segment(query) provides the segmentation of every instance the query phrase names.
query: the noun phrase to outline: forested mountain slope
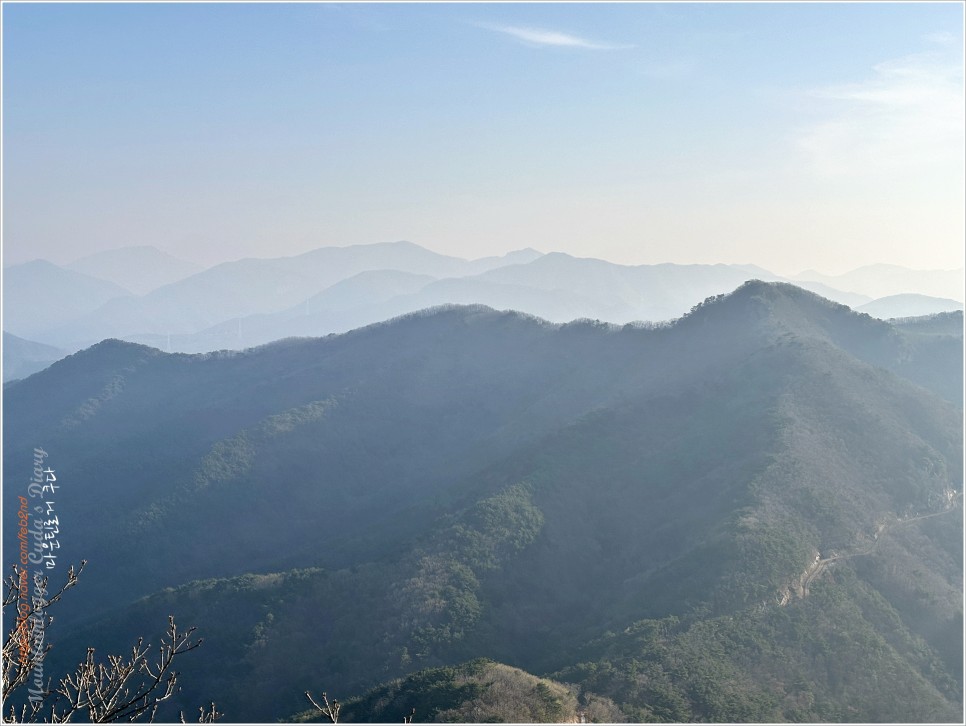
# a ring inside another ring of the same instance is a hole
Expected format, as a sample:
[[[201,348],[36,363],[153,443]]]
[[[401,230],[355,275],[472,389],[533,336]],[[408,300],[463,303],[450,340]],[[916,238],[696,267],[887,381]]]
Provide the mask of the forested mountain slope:
[[[631,719],[959,721],[962,701],[962,381],[962,339],[907,331],[786,284],[750,282],[668,325],[619,327],[585,321],[562,325],[479,307],[443,307],[329,338],[285,341],[238,354],[178,355],[108,340],[6,389],[4,480],[23,481],[33,447],[41,444],[64,479],[57,506],[65,513],[63,559],[92,561],[82,583],[64,604],[51,664],[78,660],[86,643],[113,650],[161,628],[168,613],[199,628],[207,643],[184,663],[184,689],[173,706],[191,708],[213,699],[232,721],[288,718],[303,709],[306,688],[349,696],[410,672],[487,657],[610,699]]]

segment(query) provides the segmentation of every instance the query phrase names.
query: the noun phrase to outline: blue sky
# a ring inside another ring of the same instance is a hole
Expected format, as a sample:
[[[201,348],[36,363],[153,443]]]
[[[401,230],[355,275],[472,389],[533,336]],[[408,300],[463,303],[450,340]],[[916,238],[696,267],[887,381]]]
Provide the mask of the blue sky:
[[[203,264],[241,257],[295,254],[315,247],[407,239],[441,252],[475,258],[528,246],[629,263],[752,262],[784,274],[811,267],[832,273],[879,261],[921,268],[949,268],[963,265],[963,7],[962,3],[830,4],[3,4],[4,264],[40,257],[64,263],[92,251],[148,243]]]

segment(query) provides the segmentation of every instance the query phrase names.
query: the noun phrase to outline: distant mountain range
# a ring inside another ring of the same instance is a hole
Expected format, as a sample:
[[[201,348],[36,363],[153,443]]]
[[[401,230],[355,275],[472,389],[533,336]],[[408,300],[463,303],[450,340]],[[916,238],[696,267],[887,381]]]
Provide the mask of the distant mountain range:
[[[79,259],[67,265],[67,269],[107,281],[112,282],[136,295],[143,295],[165,285],[170,284],[203,271],[202,266],[175,257],[152,246],[133,246],[96,253]]]
[[[3,336],[3,367],[4,381],[24,378],[47,367],[54,362],[68,355],[69,351],[23,339],[4,331]]]
[[[855,309],[881,319],[915,317],[959,310],[963,310],[963,304],[957,300],[937,298],[915,294],[898,294],[881,298],[857,307]]]
[[[23,338],[47,342],[43,332],[61,326],[67,322],[94,312],[110,300],[120,297],[132,297],[130,292],[114,283],[60,267],[41,259],[3,269],[3,330]]]
[[[103,282],[105,292],[95,296],[79,290],[80,281],[94,279],[76,272],[65,272],[50,263],[32,262],[7,268],[4,276],[13,282],[5,287],[5,307],[17,312],[7,330],[26,338],[57,344],[75,350],[107,337],[132,338],[147,335],[180,335],[197,332],[219,323],[249,315],[274,313],[300,303],[347,278],[366,271],[385,270],[426,275],[435,278],[481,273],[498,265],[532,260],[540,253],[525,249],[499,258],[487,258],[471,261],[440,255],[407,242],[359,246],[322,248],[294,257],[267,259],[248,259],[224,263],[135,296],[111,283]],[[45,285],[59,289],[59,316],[37,315],[30,304],[29,293]],[[84,268],[109,267],[115,276],[122,266],[120,250],[109,259],[87,260]],[[86,294],[91,303],[72,307],[65,302],[74,294]],[[145,250],[140,248],[131,258],[143,259]],[[69,273],[72,286],[60,279]],[[41,277],[44,271],[51,280]]]
[[[357,720],[398,720],[418,706],[417,718],[454,714],[559,720],[593,708],[602,720],[753,722],[960,722],[962,715],[963,360],[962,313],[892,325],[783,282],[752,281],[700,303],[672,323],[616,325],[589,320],[560,324],[480,306],[442,306],[329,337],[281,341],[243,352],[178,355],[118,340],[102,341],[4,389],[4,482],[9,507],[40,443],[63,480],[57,501],[64,532],[60,563],[90,559],[81,583],[59,605],[46,666],[53,675],[78,662],[89,645],[115,653],[162,629],[168,615],[198,628],[206,643],[178,664],[183,678],[164,718],[214,700],[230,722],[288,719],[305,710],[304,690],[337,694]],[[632,300],[634,281],[656,272],[546,256],[542,291],[554,290],[551,275],[585,293],[610,286],[614,310]],[[423,282],[413,272],[358,279],[332,298],[346,301],[372,283],[406,295]],[[521,266],[496,268],[473,279],[495,285],[516,285]],[[16,553],[16,533],[4,528],[5,562]]]
[[[672,320],[709,296],[725,293],[751,278],[780,282],[783,278],[753,265],[623,265],[528,249],[473,261],[437,254],[409,242],[322,248],[294,257],[237,260],[202,270],[151,247],[132,247],[91,255],[63,268],[41,260],[5,269],[4,329],[19,337],[72,352],[111,337],[150,345],[171,352],[203,352],[220,349],[243,349],[291,336],[314,336],[337,333],[440,304],[484,304],[496,309],[517,310],[559,323],[586,317],[614,323]],[[922,295],[924,289],[950,288],[952,272],[916,272],[888,266],[875,266],[834,278],[809,272],[797,276],[812,279],[796,283],[828,298],[880,317],[903,317],[962,308],[958,299],[937,299]],[[875,288],[901,291],[879,302],[861,291]]]
[[[483,304],[497,309],[522,311],[556,323],[587,318],[622,324],[636,320],[661,321],[679,317],[704,298],[732,289],[751,277],[758,275],[774,279],[767,271],[745,266],[711,265],[667,265],[628,267],[597,260],[576,258],[559,253],[547,254],[525,264],[507,264],[479,274],[433,280],[417,286],[413,277],[409,278],[410,291],[394,295],[367,292],[378,286],[378,281],[392,279],[399,283],[398,272],[380,271],[355,276],[302,303],[275,313],[254,315],[230,320],[191,335],[170,336],[171,349],[196,353],[219,348],[243,349],[285,337],[339,333],[413,311],[445,304]],[[168,337],[128,336],[135,341],[166,348]],[[394,288],[387,284],[382,293]]]
[[[807,270],[788,279],[800,284],[807,282],[821,282],[831,287],[865,295],[875,299],[909,293],[916,293],[932,297],[949,298],[959,301],[965,300],[966,272],[963,268],[948,270],[913,270],[895,265],[877,264],[861,267],[841,275],[826,275],[813,270]]]

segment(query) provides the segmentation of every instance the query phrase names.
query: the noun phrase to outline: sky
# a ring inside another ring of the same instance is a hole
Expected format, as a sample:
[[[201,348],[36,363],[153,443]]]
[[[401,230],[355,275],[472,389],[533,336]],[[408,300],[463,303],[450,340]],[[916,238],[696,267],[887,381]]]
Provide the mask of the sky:
[[[473,259],[527,247],[624,263],[754,263],[782,275],[811,268],[834,275],[873,262],[933,270],[962,267],[965,251],[963,3],[857,3],[387,4],[3,3],[3,261],[5,266],[41,257],[62,264],[99,250],[147,244],[205,265],[231,259],[297,254],[321,246],[408,240],[442,253]]]

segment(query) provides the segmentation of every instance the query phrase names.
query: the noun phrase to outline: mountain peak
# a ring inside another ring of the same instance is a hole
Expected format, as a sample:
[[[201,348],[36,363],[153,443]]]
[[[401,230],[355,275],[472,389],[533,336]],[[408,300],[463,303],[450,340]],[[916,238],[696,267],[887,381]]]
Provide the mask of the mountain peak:
[[[749,279],[728,295],[721,296],[722,300],[728,299],[739,300],[759,300],[774,304],[785,302],[799,306],[808,305],[818,306],[823,309],[833,309],[841,311],[849,311],[848,306],[840,304],[791,283],[776,281],[764,281],[760,279]]]
[[[830,339],[848,348],[847,340],[850,335],[859,337],[884,334],[890,328],[887,324],[790,283],[765,281],[754,279],[745,282],[731,293],[708,298],[694,307],[683,320],[720,325],[739,320],[743,326],[754,325],[759,331],[783,335],[790,332],[800,336]]]
[[[87,348],[68,356],[63,360],[71,360],[75,362],[88,361],[98,366],[109,365],[126,365],[147,358],[167,355],[161,350],[148,346],[114,338],[110,338],[101,341]]]
[[[16,269],[25,271],[36,270],[40,270],[44,271],[51,270],[62,270],[65,269],[43,258],[35,258],[35,259],[13,265],[4,267],[8,270]]]

